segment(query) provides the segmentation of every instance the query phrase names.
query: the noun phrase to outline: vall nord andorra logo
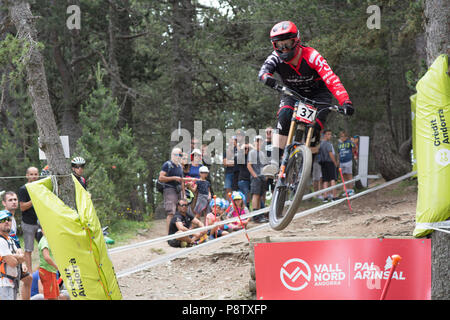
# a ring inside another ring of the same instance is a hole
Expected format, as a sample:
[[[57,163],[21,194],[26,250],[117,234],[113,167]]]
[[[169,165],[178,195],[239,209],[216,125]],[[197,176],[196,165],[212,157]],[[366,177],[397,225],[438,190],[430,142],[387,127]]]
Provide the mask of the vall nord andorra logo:
[[[298,291],[304,289],[308,284],[311,279],[311,270],[308,264],[303,260],[298,258],[294,258],[289,260],[284,263],[280,270],[280,277],[281,281],[286,288],[293,291]]]
[[[301,259],[297,258],[293,258],[284,263],[280,270],[280,277],[281,281],[286,288],[293,291],[299,291],[307,287],[310,282],[314,287],[325,286],[337,286],[341,285],[346,277],[346,273],[343,271],[343,267],[337,263],[326,264],[322,263],[318,264],[313,264],[313,269],[311,269],[308,263]]]
[[[390,270],[392,266],[392,258],[389,256],[385,259],[384,270],[379,267],[374,261],[354,261],[350,266],[345,264],[335,263],[311,263],[312,268],[306,261],[299,258],[293,258],[286,261],[280,268],[280,279],[284,287],[292,291],[299,291],[304,289],[309,285],[316,287],[325,287],[346,285],[350,285],[350,281],[358,281],[362,280],[367,282],[368,289],[374,287],[373,281],[378,289],[380,283],[376,282],[388,278]],[[392,277],[395,280],[406,280],[406,276],[403,271],[394,271]],[[343,270],[349,270],[349,275]],[[347,282],[343,281],[350,278]]]

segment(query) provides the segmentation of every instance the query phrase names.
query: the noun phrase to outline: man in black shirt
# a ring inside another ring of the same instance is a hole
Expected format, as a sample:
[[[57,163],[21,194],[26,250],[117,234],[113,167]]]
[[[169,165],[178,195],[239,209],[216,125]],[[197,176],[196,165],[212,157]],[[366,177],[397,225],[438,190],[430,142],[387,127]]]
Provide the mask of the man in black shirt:
[[[22,212],[22,225],[23,235],[25,247],[25,263],[28,269],[28,271],[32,271],[32,260],[31,256],[34,249],[34,239],[36,239],[37,233],[39,228],[37,216],[33,206],[32,202],[25,185],[23,185],[18,192],[19,205]],[[33,167],[29,167],[26,172],[26,176],[28,183],[39,180],[39,172],[37,168]]]
[[[183,198],[178,201],[177,208],[178,209],[170,222],[169,227],[169,235],[182,232],[185,232],[194,228],[199,228],[204,226],[202,222],[198,219],[194,217],[192,213],[188,211],[188,203],[186,199]],[[168,244],[173,247],[184,247],[187,245],[191,245],[195,244],[200,238],[206,234],[206,230],[192,235],[182,237],[175,239],[168,240]]]

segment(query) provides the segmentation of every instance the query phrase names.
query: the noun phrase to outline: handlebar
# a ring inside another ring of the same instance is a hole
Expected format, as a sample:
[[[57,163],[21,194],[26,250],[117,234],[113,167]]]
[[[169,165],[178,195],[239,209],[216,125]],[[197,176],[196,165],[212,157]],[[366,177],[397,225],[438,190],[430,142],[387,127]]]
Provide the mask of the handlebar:
[[[345,114],[345,110],[342,106],[336,105],[331,105],[328,103],[316,101],[302,96],[296,92],[285,86],[278,83],[277,82],[273,88],[274,89],[286,95],[293,97],[298,100],[304,103],[306,103],[314,105],[327,105],[328,107],[323,109],[327,109],[330,111],[338,112],[344,114]]]

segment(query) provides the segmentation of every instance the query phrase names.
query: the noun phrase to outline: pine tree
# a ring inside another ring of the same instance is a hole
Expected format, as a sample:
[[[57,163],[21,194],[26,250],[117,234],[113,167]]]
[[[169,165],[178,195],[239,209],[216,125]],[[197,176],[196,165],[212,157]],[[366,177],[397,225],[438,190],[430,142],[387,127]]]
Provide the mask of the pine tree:
[[[122,217],[126,213],[128,218],[134,214],[141,216],[143,212],[136,212],[136,205],[131,203],[133,196],[138,188],[139,182],[144,180],[147,174],[145,170],[145,163],[138,155],[138,150],[134,143],[134,136],[126,124],[120,131],[118,127],[120,108],[109,90],[103,83],[104,71],[98,67],[96,74],[96,87],[86,103],[82,107],[79,115],[82,129],[82,135],[77,144],[78,155],[86,158],[86,175],[88,179],[88,189],[91,194],[99,218],[102,223],[109,224]]]

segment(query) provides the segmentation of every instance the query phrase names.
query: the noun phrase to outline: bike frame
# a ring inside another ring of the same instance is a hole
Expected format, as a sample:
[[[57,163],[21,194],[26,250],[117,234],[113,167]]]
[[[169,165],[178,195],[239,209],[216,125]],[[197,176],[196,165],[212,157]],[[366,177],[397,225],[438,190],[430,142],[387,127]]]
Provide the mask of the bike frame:
[[[294,136],[296,132],[298,125],[299,120],[297,120],[298,103],[295,103],[294,110],[292,115],[290,127],[286,144],[284,151],[283,156],[280,167],[279,176],[280,178],[284,178],[285,171],[288,160],[291,153],[291,149],[294,148],[295,149],[299,143],[294,141]],[[320,103],[301,96],[284,86],[278,85],[275,89],[283,93],[291,96],[295,98],[299,101],[303,103],[307,103],[313,105],[322,104]],[[314,123],[312,124],[304,124],[307,128],[307,133],[305,143],[306,147],[310,148],[311,139],[314,131]],[[337,106],[332,106],[333,109],[340,108]],[[318,111],[318,113],[324,110],[324,109]]]
[[[298,108],[296,103],[293,113],[289,131],[287,140],[283,155],[283,158],[281,163],[279,177],[284,178],[285,171],[288,160],[291,153],[291,149],[293,148],[295,149],[298,143],[293,143],[294,136],[297,129],[298,124],[297,116],[297,112]],[[314,129],[313,126],[309,126],[307,132],[307,136],[305,144],[309,149],[312,135]]]

